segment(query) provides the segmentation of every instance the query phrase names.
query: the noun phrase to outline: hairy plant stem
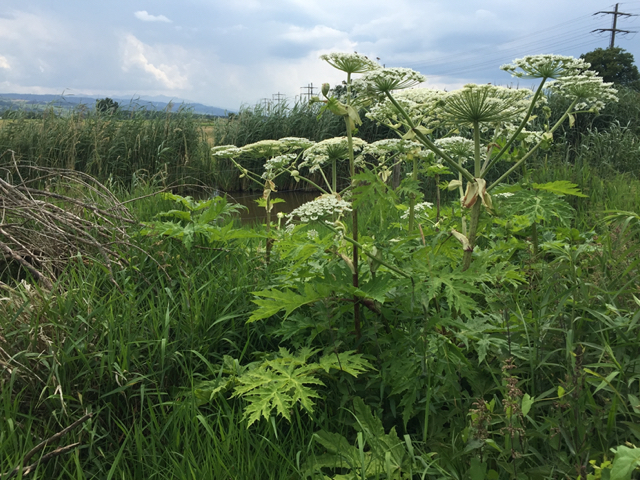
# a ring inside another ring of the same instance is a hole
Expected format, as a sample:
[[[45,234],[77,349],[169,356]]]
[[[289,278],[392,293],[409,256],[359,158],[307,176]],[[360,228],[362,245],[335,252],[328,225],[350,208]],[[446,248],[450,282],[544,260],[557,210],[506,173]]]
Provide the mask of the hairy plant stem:
[[[332,193],[336,193],[337,191],[337,167],[336,163],[337,163],[336,159],[332,159]]]
[[[358,215],[357,208],[354,207],[352,211],[352,228],[354,241],[352,255],[353,270],[352,281],[354,288],[359,288],[358,255]],[[345,119],[347,134],[348,149],[350,166],[350,174],[351,184],[353,185],[355,174],[355,161],[353,149],[352,131],[351,124],[351,119],[347,116]],[[359,300],[354,294],[354,329],[357,340],[361,339],[361,331],[360,308]],[[347,73],[347,104],[351,105],[351,74]]]
[[[468,269],[471,265],[473,250],[475,246],[475,241],[480,217],[482,202],[481,196],[483,192],[478,192],[478,197],[472,208],[470,222],[468,239],[470,245],[469,249],[465,250],[463,260],[463,271]],[[481,178],[481,167],[480,144],[480,128],[478,122],[474,122],[473,126],[474,144],[474,171],[476,175],[476,178]]]
[[[409,233],[412,233],[414,228],[415,210],[415,202],[416,196],[414,192],[409,195],[409,225],[408,227]],[[417,160],[415,157],[413,160],[413,164],[412,179],[417,182],[418,169]]]

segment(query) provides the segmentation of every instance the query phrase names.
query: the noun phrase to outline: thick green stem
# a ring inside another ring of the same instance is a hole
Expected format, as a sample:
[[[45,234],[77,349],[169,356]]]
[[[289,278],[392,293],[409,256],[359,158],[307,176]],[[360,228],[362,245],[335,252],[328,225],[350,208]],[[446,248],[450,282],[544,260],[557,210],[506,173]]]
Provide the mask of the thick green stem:
[[[337,163],[336,159],[332,159],[332,193],[336,193],[337,191]]]
[[[468,238],[470,246],[470,250],[465,250],[463,260],[463,271],[468,269],[471,265],[473,250],[475,243],[477,231],[481,210],[482,203],[480,199],[478,199],[472,208],[471,214],[469,231]]]
[[[266,247],[266,263],[269,264],[270,262],[270,256],[272,245],[272,239],[270,235],[271,225],[271,208],[270,195],[268,195],[266,199],[266,230],[267,234]]]
[[[465,250],[463,260],[463,270],[467,270],[471,264],[473,251],[480,217],[482,202],[481,198],[482,192],[478,192],[478,197],[472,208],[470,222],[468,239],[470,245],[469,249]],[[480,138],[480,128],[478,122],[474,122],[473,126],[474,142],[474,170],[477,178],[480,178],[481,172]]]
[[[408,226],[409,233],[412,233],[414,228],[415,210],[415,202],[416,196],[413,192],[409,196],[409,228]],[[417,159],[414,157],[413,162],[412,180],[417,183],[418,172],[418,168]]]
[[[353,266],[353,272],[352,281],[354,288],[359,288],[358,257],[358,216],[357,209],[353,207],[352,214],[352,224],[353,238],[357,242],[353,244],[352,260]],[[355,174],[355,162],[353,146],[351,120],[348,116],[345,119],[346,124],[348,148],[350,167],[350,181],[353,186]],[[359,299],[354,294],[354,328],[357,340],[361,339],[361,332],[360,309]],[[351,74],[347,73],[347,104],[351,105]]]

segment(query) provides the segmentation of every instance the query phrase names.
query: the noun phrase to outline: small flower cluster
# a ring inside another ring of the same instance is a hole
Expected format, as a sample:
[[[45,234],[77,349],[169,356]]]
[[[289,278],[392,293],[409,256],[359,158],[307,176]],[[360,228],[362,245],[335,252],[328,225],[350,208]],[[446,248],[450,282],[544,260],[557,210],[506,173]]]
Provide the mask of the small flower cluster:
[[[414,207],[414,215],[419,216],[420,216],[420,214],[426,213],[427,208],[428,209],[432,209],[433,207],[433,203],[429,202],[420,202],[422,203],[417,203]],[[408,209],[401,215],[401,219],[407,220],[409,217],[410,210]]]
[[[415,87],[426,80],[425,76],[411,69],[405,68],[382,68],[366,73],[360,80],[366,87],[367,91],[377,94],[390,92],[394,90],[400,90]]]
[[[280,173],[286,168],[290,166],[292,162],[296,160],[297,154],[284,154],[272,158],[266,161],[264,165],[265,171],[262,175],[262,178],[266,180],[272,180]]]
[[[307,167],[311,173],[316,171],[329,161],[345,159],[348,155],[348,141],[347,137],[335,137],[317,143],[313,145],[304,152],[303,157],[303,161],[298,167]],[[366,145],[366,141],[353,136],[352,141],[353,148],[355,152],[359,152]]]
[[[577,59],[573,57],[549,54],[542,55],[533,55],[514,60],[512,64],[502,65],[500,68],[515,77],[532,79],[533,78],[557,79],[568,75],[578,75],[589,68],[590,64],[581,59]]]
[[[567,97],[573,100],[577,98],[578,102],[574,107],[576,111],[587,110],[589,109],[600,110],[608,103],[618,101],[617,90],[612,87],[612,83],[603,82],[602,78],[592,71],[586,71],[578,75],[563,76],[549,86],[549,90],[553,93]]]
[[[319,56],[320,58],[328,63],[335,68],[350,74],[357,73],[363,73],[381,68],[379,64],[371,60],[366,56],[356,53],[339,53],[335,52]]]
[[[220,158],[230,158],[238,156],[242,153],[241,149],[233,145],[221,145],[212,147],[211,152],[212,156]]]
[[[340,216],[352,210],[351,204],[341,199],[340,195],[334,194],[326,194],[302,205],[291,212],[287,223],[290,223],[295,216],[299,217],[302,223],[307,223],[310,221],[315,221],[324,217],[335,215]]]
[[[474,157],[474,141],[458,136],[453,136],[451,137],[443,138],[435,140],[435,145],[439,147],[443,151],[453,158],[457,160],[463,165],[467,159]]]
[[[400,139],[383,139],[364,146],[363,153],[374,156],[382,160],[397,154],[405,155],[409,154],[416,155],[420,155],[423,150],[422,145],[417,142]]]
[[[490,85],[467,84],[462,89],[451,92],[446,97],[442,115],[445,120],[456,125],[462,124],[466,125],[508,122],[518,121],[525,113],[529,106],[529,99],[531,92],[527,90],[515,89]]]

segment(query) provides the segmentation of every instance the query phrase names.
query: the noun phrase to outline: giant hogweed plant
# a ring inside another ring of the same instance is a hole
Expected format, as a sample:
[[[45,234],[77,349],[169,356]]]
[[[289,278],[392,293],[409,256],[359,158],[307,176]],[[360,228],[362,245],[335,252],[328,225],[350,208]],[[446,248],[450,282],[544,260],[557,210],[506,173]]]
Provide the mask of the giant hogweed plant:
[[[617,101],[616,90],[587,68],[591,66],[583,60],[554,55],[526,56],[500,68],[519,78],[540,79],[540,83],[534,92],[487,85],[466,85],[462,89],[450,92],[425,91],[421,89],[406,90],[399,95],[394,92],[415,85],[418,80],[416,73],[405,69],[381,69],[365,74],[361,80],[365,90],[384,99],[368,114],[376,120],[402,132],[405,139],[415,139],[437,155],[453,171],[458,173],[467,183],[462,205],[471,210],[468,234],[461,238],[465,251],[463,268],[468,269],[471,263],[482,206],[491,211],[492,204],[489,193],[538,150],[552,140],[554,132],[568,119],[572,125],[577,114],[599,110],[608,102]],[[437,127],[459,132],[468,131],[474,145],[473,168],[469,170],[436,144],[431,135]],[[565,112],[554,125],[545,124],[543,131],[527,131],[526,128],[533,118],[535,109],[543,105],[545,88],[571,100]],[[501,160],[511,155],[514,144],[524,136],[534,138],[529,149],[511,160],[515,163],[494,182],[488,185],[487,178],[493,167]]]
[[[345,315],[339,301],[351,298],[354,308],[352,332],[362,345],[360,307],[367,309],[372,322],[380,321],[389,334],[408,317],[439,328],[445,339],[447,355],[461,356],[460,349],[450,336],[462,335],[461,342],[476,341],[455,326],[484,313],[479,303],[481,297],[490,302],[492,286],[502,288],[516,287],[525,280],[513,265],[491,252],[479,252],[477,266],[471,263],[483,205],[490,213],[495,210],[490,192],[502,182],[539,149],[552,142],[554,133],[564,121],[572,122],[579,113],[601,108],[605,101],[615,101],[615,91],[592,74],[584,62],[572,58],[545,55],[521,59],[504,68],[515,75],[542,79],[536,91],[506,89],[489,85],[468,85],[454,93],[415,88],[425,78],[407,69],[379,69],[358,56],[336,54],[324,59],[347,73],[348,94],[344,102],[328,95],[330,89],[323,87],[326,109],[345,118],[348,136],[343,139],[332,139],[307,147],[297,166],[292,156],[279,164],[279,171],[307,181],[299,169],[322,171],[322,166],[331,165],[331,179],[322,174],[324,185],[315,185],[323,195],[293,211],[276,247],[285,267],[271,277],[276,288],[255,292],[257,306],[249,321],[263,320],[284,311],[284,319],[299,321],[298,310],[308,305],[327,306],[329,319]],[[387,186],[389,167],[400,161],[410,161],[412,183],[434,158],[437,175],[452,172],[458,176],[448,186],[460,191],[462,207],[469,212],[469,221],[423,215],[433,226],[425,233],[420,223],[419,244],[413,234],[417,217],[431,205],[417,202],[420,193],[410,187],[406,220],[400,215],[397,194]],[[572,184],[524,187],[513,197],[532,208],[524,221],[531,229],[562,214],[561,195],[576,194]],[[365,73],[358,83],[362,90],[358,97],[376,100],[368,115],[400,132],[402,138],[370,147],[352,137],[359,118],[350,90],[353,73]],[[543,109],[545,86],[572,99],[561,120],[538,131],[529,130],[536,109]],[[351,183],[346,192],[337,192],[336,163],[345,157],[349,159]],[[486,181],[496,162],[509,159],[514,164],[491,185]],[[266,394],[266,383],[237,393],[252,404]],[[363,204],[370,211],[367,222],[359,222],[357,212]],[[333,337],[334,349],[345,343],[343,328]],[[276,404],[268,404],[259,411],[264,418],[270,415]],[[457,238],[464,246],[462,253],[448,239]],[[266,190],[269,196],[273,189],[264,177]],[[295,332],[288,332],[283,338],[295,338]],[[406,420],[412,417],[409,400]],[[434,138],[438,132],[445,132],[445,138]],[[306,328],[302,322],[289,328]],[[328,332],[336,328],[331,319]],[[377,158],[367,165],[364,158]],[[510,198],[500,199],[508,206]],[[361,256],[368,261],[359,264]],[[308,228],[315,223],[318,230]]]

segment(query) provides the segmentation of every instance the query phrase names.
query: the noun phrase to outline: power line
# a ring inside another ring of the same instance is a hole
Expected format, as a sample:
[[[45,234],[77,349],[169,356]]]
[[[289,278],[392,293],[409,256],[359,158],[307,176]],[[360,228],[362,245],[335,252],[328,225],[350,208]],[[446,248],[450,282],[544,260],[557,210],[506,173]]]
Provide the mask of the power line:
[[[603,28],[593,30],[592,32],[603,32],[610,31],[611,35],[610,48],[614,48],[615,44],[615,35],[617,31],[624,34],[633,33],[637,32],[633,31],[617,29],[617,20],[618,16],[624,16],[628,17],[633,16],[638,16],[628,13],[623,13],[618,10],[620,4],[616,3],[614,11],[599,11],[592,15],[605,14],[609,14],[613,15],[612,28],[606,29],[601,29]]]

